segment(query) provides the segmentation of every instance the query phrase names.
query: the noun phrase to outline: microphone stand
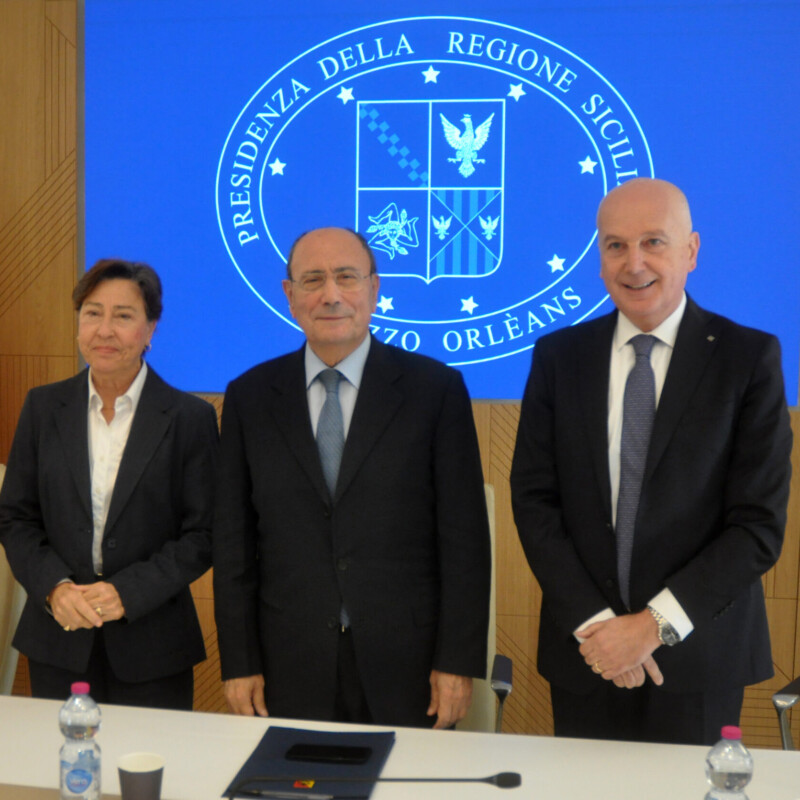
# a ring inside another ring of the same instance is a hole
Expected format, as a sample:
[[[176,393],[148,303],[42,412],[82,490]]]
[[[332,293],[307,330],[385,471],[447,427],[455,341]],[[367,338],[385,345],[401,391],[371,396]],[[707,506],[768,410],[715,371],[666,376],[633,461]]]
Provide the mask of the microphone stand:
[[[409,782],[420,783],[485,783],[505,789],[520,787],[522,781],[520,773],[504,772],[492,776],[475,778],[439,777],[380,777],[374,778],[368,777],[322,776],[312,778],[315,783],[341,782],[346,783]],[[274,800],[293,800],[298,797],[307,800],[344,800],[352,795],[335,795],[298,791],[245,788],[248,784],[267,783],[291,783],[305,779],[298,776],[252,776],[237,782],[226,796],[231,800],[236,797],[251,797],[270,798]]]
[[[512,691],[512,662],[510,658],[501,654],[496,654],[494,659],[493,668],[491,676],[491,687],[498,699],[499,703],[497,715],[495,733],[502,733],[502,724],[504,705],[506,699]]]

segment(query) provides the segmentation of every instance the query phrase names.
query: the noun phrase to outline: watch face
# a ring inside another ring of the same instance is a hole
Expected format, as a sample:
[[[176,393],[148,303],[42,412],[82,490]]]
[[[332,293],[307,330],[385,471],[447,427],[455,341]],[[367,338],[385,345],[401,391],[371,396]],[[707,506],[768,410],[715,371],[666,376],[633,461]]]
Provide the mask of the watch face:
[[[680,638],[672,626],[669,623],[665,622],[659,625],[659,631],[660,637],[664,645],[672,646],[680,641]]]

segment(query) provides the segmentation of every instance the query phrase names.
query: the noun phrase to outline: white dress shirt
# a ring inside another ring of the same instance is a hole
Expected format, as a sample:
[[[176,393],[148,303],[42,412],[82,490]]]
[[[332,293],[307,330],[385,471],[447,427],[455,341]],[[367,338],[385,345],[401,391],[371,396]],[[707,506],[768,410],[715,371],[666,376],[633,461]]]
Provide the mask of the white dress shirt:
[[[611,493],[612,523],[616,524],[616,514],[620,480],[620,452],[625,384],[635,362],[635,354],[632,346],[627,343],[635,336],[643,333],[623,313],[619,312],[611,350],[608,398],[608,450]],[[655,380],[656,409],[659,402],[680,325],[686,306],[685,292],[678,308],[658,326],[648,333],[656,338],[650,358]],[[650,605],[666,618],[683,640],[693,631],[693,624],[669,589],[665,588],[649,601]],[[610,608],[606,608],[579,626],[579,630],[594,622],[615,617],[614,612]]]
[[[89,457],[91,481],[91,496],[93,519],[92,557],[95,574],[99,576],[103,575],[102,542],[111,499],[120,464],[128,439],[132,423],[147,375],[147,366],[144,360],[138,374],[126,392],[115,399],[115,411],[113,419],[108,424],[102,414],[103,403],[92,382],[91,369],[87,370],[89,386],[88,421]]]

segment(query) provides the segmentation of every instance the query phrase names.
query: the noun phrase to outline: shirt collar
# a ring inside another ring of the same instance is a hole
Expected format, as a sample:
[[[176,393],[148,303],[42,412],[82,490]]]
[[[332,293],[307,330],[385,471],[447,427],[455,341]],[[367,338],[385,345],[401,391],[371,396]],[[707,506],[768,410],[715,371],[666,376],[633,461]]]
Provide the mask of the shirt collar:
[[[351,353],[335,365],[335,369],[341,373],[355,388],[359,389],[372,337],[368,334],[360,345]],[[312,383],[322,371],[330,367],[320,359],[307,342],[305,348],[305,366],[306,386],[307,390]]]
[[[132,412],[135,412],[142,393],[148,370],[146,362],[142,359],[142,365],[136,377],[126,391],[116,399],[118,401],[126,397],[130,403]],[[102,400],[94,386],[91,376],[91,369],[87,369],[87,377],[89,389],[89,408],[92,409],[102,408]]]
[[[684,292],[679,306],[659,325],[648,333],[656,338],[661,342],[674,349],[678,331],[687,303],[686,293]],[[617,323],[614,336],[614,348],[618,350],[625,346],[631,338],[643,332],[620,311],[617,318]]]

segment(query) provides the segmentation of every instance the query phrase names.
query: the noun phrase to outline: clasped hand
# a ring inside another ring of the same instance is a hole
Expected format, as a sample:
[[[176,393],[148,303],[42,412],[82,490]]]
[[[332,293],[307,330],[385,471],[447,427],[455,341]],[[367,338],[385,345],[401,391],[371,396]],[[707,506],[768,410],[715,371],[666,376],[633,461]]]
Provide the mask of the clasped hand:
[[[124,616],[125,610],[118,592],[112,584],[100,581],[92,584],[80,585],[69,582],[59,584],[52,592],[49,599],[51,610],[56,621],[66,630],[75,630],[81,628],[101,627],[103,623],[120,619]]]
[[[587,665],[605,680],[611,680],[617,687],[630,689],[642,686],[648,674],[657,686],[664,683],[663,675],[651,654],[660,646],[657,624],[648,610],[637,613],[620,616],[594,623],[576,633],[583,641],[579,649]]]

